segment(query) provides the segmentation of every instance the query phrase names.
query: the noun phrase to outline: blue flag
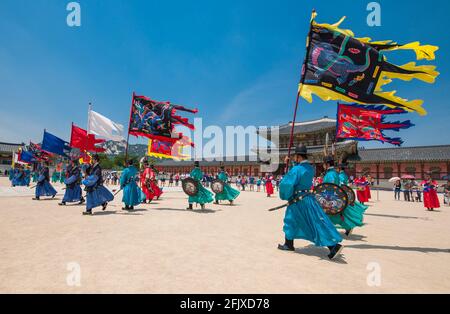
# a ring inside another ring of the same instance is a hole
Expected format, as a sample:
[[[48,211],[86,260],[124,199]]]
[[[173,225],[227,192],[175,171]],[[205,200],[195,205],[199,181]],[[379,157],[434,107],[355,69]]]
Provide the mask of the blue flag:
[[[49,133],[44,130],[44,136],[41,148],[45,151],[59,155],[67,157],[65,150],[70,150],[69,143]]]
[[[27,163],[33,163],[37,161],[35,157],[32,152],[26,151],[22,151],[20,155],[20,161]]]

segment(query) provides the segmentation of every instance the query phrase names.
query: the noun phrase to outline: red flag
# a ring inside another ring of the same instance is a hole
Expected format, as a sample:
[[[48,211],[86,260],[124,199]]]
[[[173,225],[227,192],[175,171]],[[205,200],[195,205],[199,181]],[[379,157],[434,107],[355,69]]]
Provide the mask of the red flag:
[[[73,148],[77,148],[81,151],[97,152],[103,152],[106,150],[95,145],[97,144],[104,143],[105,140],[95,138],[95,135],[86,133],[87,131],[73,124],[72,123],[72,128],[70,146]]]

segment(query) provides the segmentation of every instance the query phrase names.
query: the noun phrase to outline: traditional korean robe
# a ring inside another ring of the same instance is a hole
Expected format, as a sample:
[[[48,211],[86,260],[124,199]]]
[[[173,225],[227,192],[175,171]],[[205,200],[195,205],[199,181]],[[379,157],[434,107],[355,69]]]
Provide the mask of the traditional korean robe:
[[[120,186],[123,190],[123,194],[122,201],[126,206],[130,206],[132,207],[140,204],[143,198],[141,189],[137,185],[136,181],[139,176],[138,170],[134,166],[130,166],[123,170],[120,180]]]
[[[67,177],[64,182],[66,186],[65,194],[63,198],[63,203],[78,202],[83,200],[82,194],[82,190],[80,185],[81,183],[81,170],[79,166],[68,168],[67,173]]]
[[[38,181],[35,192],[35,197],[38,198],[42,196],[52,196],[52,197],[56,196],[57,192],[50,183],[50,181],[49,168],[45,166],[40,169],[39,174]]]
[[[219,173],[218,178],[220,180],[224,182],[224,189],[222,193],[218,194],[215,195],[215,200],[218,201],[223,200],[232,201],[236,199],[240,194],[241,193],[237,190],[232,188],[228,183],[228,176],[226,172],[223,171]]]
[[[86,186],[87,193],[86,198],[86,210],[89,212],[94,208],[102,205],[112,201],[114,198],[113,194],[106,188],[103,186],[102,169],[98,163],[93,166],[93,167],[89,174],[89,176],[81,182]]]
[[[310,193],[310,189],[315,171],[311,164],[307,161],[303,161],[292,168],[284,177],[280,184],[280,195],[281,199],[288,201],[303,195],[303,199],[289,206],[286,211],[284,221],[284,232],[287,240],[303,239],[313,243],[317,246],[333,246],[342,241],[342,237],[321,207],[314,196]]]
[[[197,203],[198,204],[205,204],[210,203],[214,201],[213,194],[208,190],[201,184],[201,181],[203,177],[203,173],[200,168],[195,167],[192,171],[191,170],[190,177],[197,181],[198,191],[197,195],[193,196],[189,196],[188,202],[191,204]]]

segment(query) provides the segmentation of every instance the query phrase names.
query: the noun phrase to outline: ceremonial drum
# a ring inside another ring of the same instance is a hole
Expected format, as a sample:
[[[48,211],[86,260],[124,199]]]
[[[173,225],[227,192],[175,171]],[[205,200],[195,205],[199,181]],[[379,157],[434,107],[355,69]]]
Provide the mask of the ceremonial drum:
[[[337,185],[328,183],[324,183],[316,187],[314,190],[315,197],[327,215],[337,215],[343,212],[348,205],[348,201],[349,201],[347,193],[342,188]]]
[[[196,196],[198,193],[198,182],[195,180],[191,178],[187,178],[183,180],[182,181],[182,187],[184,192],[189,196]]]
[[[222,180],[217,179],[212,182],[211,187],[212,191],[216,194],[220,194],[223,193],[225,184]]]
[[[344,185],[342,185],[341,188],[347,193],[348,199],[348,205],[353,206],[355,203],[356,199],[356,195],[352,188],[348,186]]]

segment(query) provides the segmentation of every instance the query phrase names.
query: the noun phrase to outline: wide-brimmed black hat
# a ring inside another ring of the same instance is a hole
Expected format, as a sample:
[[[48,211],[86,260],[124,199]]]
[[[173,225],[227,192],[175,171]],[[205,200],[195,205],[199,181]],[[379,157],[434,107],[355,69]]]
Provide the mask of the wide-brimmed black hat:
[[[302,144],[298,145],[295,149],[295,154],[298,155],[306,155],[307,153],[307,147],[305,145]]]
[[[200,166],[200,162],[199,161],[195,161],[194,164],[195,167],[199,167]]]
[[[324,159],[324,163],[327,163],[334,162],[334,160],[333,156],[326,156]]]

